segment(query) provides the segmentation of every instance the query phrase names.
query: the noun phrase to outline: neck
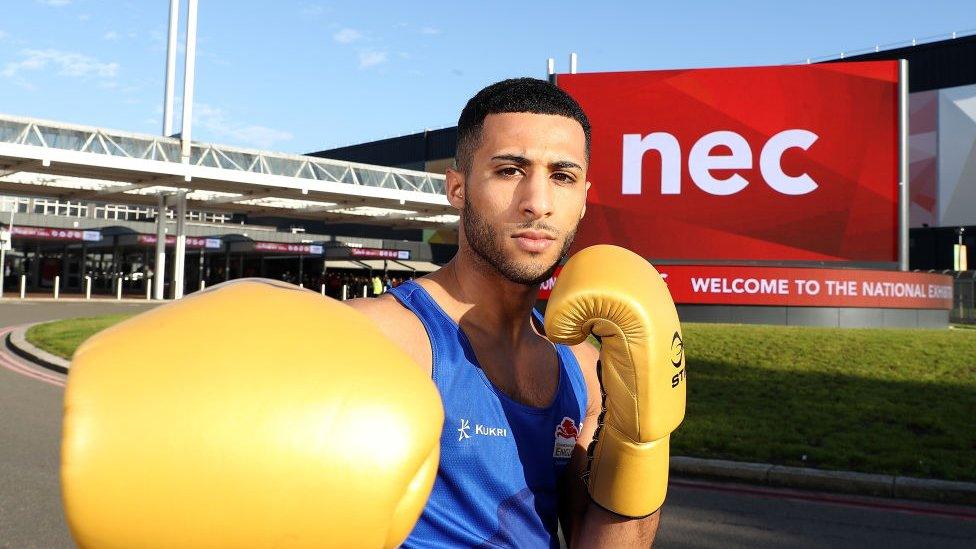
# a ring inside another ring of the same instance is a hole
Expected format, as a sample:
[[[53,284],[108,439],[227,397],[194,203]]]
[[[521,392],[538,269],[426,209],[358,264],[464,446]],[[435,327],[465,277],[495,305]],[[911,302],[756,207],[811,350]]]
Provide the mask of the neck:
[[[430,277],[448,294],[452,301],[448,313],[465,328],[509,339],[515,345],[534,333],[527,317],[537,299],[538,286],[518,284],[507,279],[468,247],[462,246],[453,260]]]

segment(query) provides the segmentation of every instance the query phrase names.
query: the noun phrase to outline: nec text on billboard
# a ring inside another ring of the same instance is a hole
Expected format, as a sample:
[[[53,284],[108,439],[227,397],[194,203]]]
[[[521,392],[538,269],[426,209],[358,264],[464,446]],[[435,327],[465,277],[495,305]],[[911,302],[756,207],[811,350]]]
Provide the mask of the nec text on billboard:
[[[885,61],[863,63],[559,75],[557,82],[581,103],[593,126],[592,160],[587,174],[591,184],[587,212],[576,239],[576,246],[615,242],[652,259],[865,262],[897,261],[898,157],[898,62]]]

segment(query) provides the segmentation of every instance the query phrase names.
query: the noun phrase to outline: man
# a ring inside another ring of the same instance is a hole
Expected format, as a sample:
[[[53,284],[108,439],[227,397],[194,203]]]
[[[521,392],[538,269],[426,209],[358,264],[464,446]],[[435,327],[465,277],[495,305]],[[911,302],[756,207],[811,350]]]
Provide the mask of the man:
[[[445,409],[445,425],[441,440],[441,464],[430,500],[405,547],[499,545],[524,547],[556,545],[556,515],[571,546],[649,546],[654,540],[659,513],[638,519],[623,518],[591,502],[583,480],[587,447],[593,438],[601,408],[596,349],[586,343],[569,348],[550,344],[531,314],[540,283],[549,278],[568,250],[585,209],[591,128],[580,106],[566,93],[545,81],[523,78],[496,83],[479,92],[467,104],[459,119],[456,165],[446,173],[447,198],[460,214],[458,255],[438,271],[373,300],[354,300],[347,303],[370,317],[386,336],[406,351],[437,384]]]

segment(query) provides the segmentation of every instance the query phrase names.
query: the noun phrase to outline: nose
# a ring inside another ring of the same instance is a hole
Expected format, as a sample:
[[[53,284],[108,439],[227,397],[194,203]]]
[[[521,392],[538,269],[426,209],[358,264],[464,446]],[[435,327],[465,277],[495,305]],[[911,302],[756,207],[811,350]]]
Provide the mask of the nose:
[[[519,185],[520,200],[519,204],[522,215],[529,219],[543,219],[552,215],[553,201],[553,189],[547,173],[539,170],[533,170],[527,177],[523,178]]]

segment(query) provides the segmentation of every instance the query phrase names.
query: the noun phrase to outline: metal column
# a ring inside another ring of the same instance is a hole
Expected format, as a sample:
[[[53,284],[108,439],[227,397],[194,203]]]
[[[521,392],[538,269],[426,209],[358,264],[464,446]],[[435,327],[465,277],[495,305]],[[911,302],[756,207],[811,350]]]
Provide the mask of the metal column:
[[[64,282],[64,288],[65,290],[69,289],[70,277],[69,278],[70,265],[68,244],[63,244],[60,265],[60,269]]]
[[[5,262],[5,251],[0,243],[0,299],[2,299],[4,290],[4,280],[6,267]],[[7,229],[9,239],[9,243],[12,251],[12,247],[14,224],[14,217],[17,207],[16,200],[10,214],[9,224]]]
[[[903,59],[899,61],[899,209],[898,256],[899,270],[904,271],[909,271],[909,209],[910,205],[909,184],[909,151],[908,147],[909,119],[908,70],[908,61]]]
[[[298,258],[298,285],[304,285],[304,255],[300,250]]]
[[[154,299],[159,300],[164,299],[164,292],[166,265],[165,245],[166,237],[165,225],[166,221],[168,199],[167,195],[161,193],[158,198],[157,210],[156,245],[156,257],[153,287],[153,293]]]
[[[112,236],[112,273],[109,291],[114,291],[118,282],[122,278],[121,271],[123,264],[119,257],[120,253],[120,249],[117,235]]]
[[[176,228],[174,257],[173,299],[182,299],[184,292],[185,270],[185,250],[186,240],[185,229],[186,207],[186,192],[182,191],[175,196],[176,202]]]
[[[197,24],[197,0],[188,0],[187,31],[184,70],[184,83],[181,139],[182,143],[181,154],[184,163],[189,162],[191,155],[191,137],[193,96],[195,65],[195,55]]]
[[[142,269],[143,275],[143,288],[147,290],[146,295],[148,300],[150,297],[149,291],[149,286],[151,278],[148,275],[149,270],[150,268],[149,253],[148,249],[144,249],[143,254],[143,265]]]
[[[197,289],[198,291],[204,289],[204,282],[207,278],[205,273],[206,265],[205,247],[200,249],[198,260],[198,284]]]
[[[177,42],[178,26],[178,15],[180,0],[170,0],[169,22],[167,48],[167,57],[165,79],[165,85],[163,114],[163,136],[171,136],[173,133],[173,111],[176,65]]]
[[[87,242],[82,240],[81,247],[81,259],[79,267],[79,277],[80,286],[84,286],[84,281],[87,274],[88,276],[88,265],[87,256],[88,252],[87,247]]]

